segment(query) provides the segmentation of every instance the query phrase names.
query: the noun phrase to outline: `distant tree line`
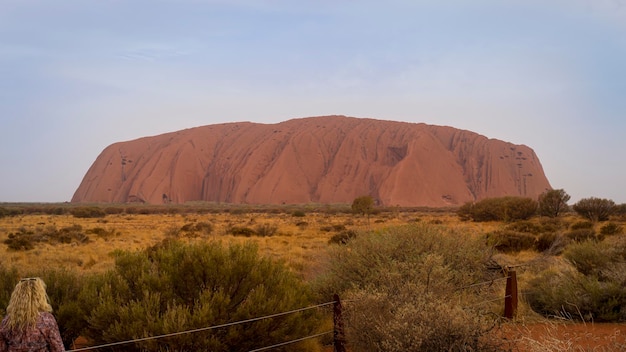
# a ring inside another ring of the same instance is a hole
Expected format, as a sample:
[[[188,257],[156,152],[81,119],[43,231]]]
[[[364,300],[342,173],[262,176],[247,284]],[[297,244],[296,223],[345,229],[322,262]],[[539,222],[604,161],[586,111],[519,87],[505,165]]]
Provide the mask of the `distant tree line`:
[[[476,222],[493,221],[504,221],[508,222],[520,220],[526,220],[537,215],[553,218],[557,217],[572,210],[580,216],[593,222],[606,221],[613,215],[620,216],[626,216],[626,204],[617,205],[613,200],[593,197],[581,199],[570,207],[568,203],[571,197],[562,189],[553,189],[542,193],[536,201],[527,197],[515,197],[511,196],[485,199],[477,202],[467,202],[458,209],[457,214],[462,221],[472,220]]]

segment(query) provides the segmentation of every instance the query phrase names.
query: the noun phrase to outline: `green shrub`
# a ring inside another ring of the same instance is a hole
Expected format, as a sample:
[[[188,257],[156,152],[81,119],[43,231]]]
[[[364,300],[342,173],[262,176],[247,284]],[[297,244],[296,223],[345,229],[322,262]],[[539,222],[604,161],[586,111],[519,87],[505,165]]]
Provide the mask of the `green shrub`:
[[[10,233],[7,238],[4,242],[10,250],[19,251],[25,251],[30,250],[34,248],[35,244],[32,237],[27,234],[19,233]]]
[[[554,218],[558,217],[562,212],[567,211],[569,207],[568,207],[567,203],[571,197],[562,189],[556,189],[552,190],[549,190],[543,193],[539,196],[538,203],[539,214],[549,217]]]
[[[175,237],[179,236],[182,233],[184,233],[186,237],[195,237],[200,234],[205,236],[210,235],[213,231],[213,224],[206,222],[199,222],[195,223],[188,223],[182,226],[178,233],[172,233],[172,236]]]
[[[86,314],[87,324],[82,333],[96,344],[102,344],[201,328],[259,317],[309,306],[315,302],[309,288],[284,265],[260,256],[256,247],[252,244],[225,246],[215,243],[186,245],[176,241],[168,241],[142,252],[116,252],[115,270],[91,277],[80,295],[80,307]],[[125,345],[123,351],[246,351],[317,333],[320,320],[315,309],[294,314],[180,336]],[[305,346],[299,345],[302,351],[312,350]]]
[[[556,232],[563,230],[566,226],[565,222],[563,221],[559,218],[540,218],[539,221],[539,225],[541,228],[541,233]]]
[[[536,236],[526,233],[507,230],[500,230],[489,234],[487,237],[487,243],[500,252],[515,253],[524,250],[534,249],[536,245]]]
[[[346,230],[332,236],[330,240],[327,242],[330,244],[339,244],[343,245],[349,243],[347,242],[357,237],[357,233],[353,230]]]
[[[305,221],[298,221],[295,225],[301,229],[306,229],[304,228],[308,227],[309,223]]]
[[[537,212],[537,202],[530,198],[520,197],[511,197],[489,198],[473,203],[466,203],[456,212],[461,220],[472,220],[477,222],[494,221],[507,221],[526,220],[532,217]]]
[[[70,214],[77,218],[99,218],[104,217],[106,216],[106,212],[100,208],[98,207],[77,207],[70,210]]]
[[[555,247],[555,245],[559,236],[553,232],[547,232],[540,234],[537,238],[535,247],[537,251],[541,252],[557,250]]]
[[[345,306],[346,335],[351,348],[356,351],[493,351],[498,350],[487,336],[486,326],[494,320],[487,315],[464,309],[464,305],[471,305],[472,299],[480,300],[480,295],[457,289],[481,281],[485,274],[485,264],[488,260],[488,250],[484,243],[440,226],[418,224],[387,229],[381,232],[363,233],[343,246],[332,246],[330,253],[330,267],[318,283],[321,294],[325,297],[332,293],[337,293],[350,303]]]
[[[6,314],[5,309],[7,306],[12,292],[19,279],[19,276],[16,268],[14,267],[9,268],[5,266],[0,263],[0,317],[2,317]]]
[[[543,227],[531,221],[525,220],[517,221],[507,225],[506,230],[518,232],[528,233],[536,235],[543,232]]]
[[[116,235],[116,230],[114,229],[110,229],[108,230],[104,228],[100,227],[97,227],[86,230],[86,233],[90,234],[94,234],[102,238],[107,238]]]
[[[572,230],[587,229],[592,229],[594,228],[594,224],[590,221],[579,221],[574,223],[570,226],[571,231]]]
[[[294,217],[305,217],[306,215],[304,211],[296,210],[298,211],[294,211],[291,215]]]
[[[621,322],[626,321],[626,311],[622,308],[626,306],[626,289],[621,282],[613,281],[601,281],[594,276],[586,276],[576,271],[558,272],[554,270],[546,270],[530,281],[522,293],[531,308],[542,315],[550,317],[556,316],[572,320],[578,320],[602,322]]]
[[[232,235],[235,236],[239,236],[250,237],[256,235],[256,231],[252,229],[247,227],[237,226],[229,226],[227,229],[227,233]]]
[[[623,230],[622,226],[621,226],[616,223],[612,222],[609,222],[605,224],[600,228],[600,234],[605,235],[611,235],[622,234]]]
[[[573,206],[574,211],[581,216],[593,222],[604,221],[608,220],[610,215],[612,215],[615,210],[615,204],[612,200],[593,197],[589,198],[582,199],[577,202]]]
[[[602,236],[598,237],[593,229],[587,229],[581,228],[583,229],[578,229],[570,231],[565,234],[566,237],[575,242],[582,242],[590,240],[596,241],[602,239]]]
[[[563,253],[563,257],[569,261],[582,275],[593,275],[597,277],[602,278],[604,272],[608,270],[618,258],[612,246],[604,242],[585,241],[585,242],[571,244]]]
[[[260,224],[255,227],[255,233],[257,236],[264,237],[269,237],[273,236],[277,233],[278,229],[278,226],[273,224],[265,223],[264,224]]]

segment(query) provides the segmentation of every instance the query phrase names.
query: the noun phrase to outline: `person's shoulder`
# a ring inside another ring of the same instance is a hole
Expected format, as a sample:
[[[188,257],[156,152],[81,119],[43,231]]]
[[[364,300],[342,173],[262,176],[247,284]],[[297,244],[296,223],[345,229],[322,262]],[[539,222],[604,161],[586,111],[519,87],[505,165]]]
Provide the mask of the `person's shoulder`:
[[[52,322],[56,323],[56,320],[53,314],[49,312],[41,312],[39,317],[40,321],[42,321],[46,323]]]

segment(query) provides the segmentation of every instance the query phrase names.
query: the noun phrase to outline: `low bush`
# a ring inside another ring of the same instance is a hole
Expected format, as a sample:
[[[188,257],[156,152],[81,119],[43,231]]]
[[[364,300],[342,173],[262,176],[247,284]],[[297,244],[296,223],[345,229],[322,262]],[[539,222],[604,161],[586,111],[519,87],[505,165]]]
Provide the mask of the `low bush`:
[[[583,242],[570,244],[563,253],[563,257],[569,261],[582,275],[593,275],[597,277],[601,277],[603,272],[607,270],[612,263],[617,259],[615,253],[610,245],[604,242],[587,241]]]
[[[66,243],[84,244],[90,241],[89,237],[84,232],[82,226],[76,224],[58,229],[54,226],[48,226],[44,228],[38,228],[34,230],[28,230],[25,228],[19,228],[15,233],[9,233],[8,238],[3,242],[12,250],[30,250],[34,248],[37,243],[47,243],[51,244]]]
[[[106,216],[106,212],[102,209],[98,207],[77,207],[70,210],[70,214],[77,218],[99,218],[104,217]]]
[[[507,225],[506,230],[518,232],[528,233],[536,235],[540,233],[544,230],[542,226],[538,224],[531,221],[525,220],[520,220],[522,221],[517,221]]]
[[[85,315],[85,324],[81,333],[96,344],[103,344],[202,328],[289,311],[314,304],[313,295],[308,286],[289,270],[286,265],[260,256],[256,246],[248,244],[225,247],[216,243],[189,245],[176,241],[167,241],[141,252],[116,252],[114,270],[89,278],[80,294],[78,307]],[[295,338],[317,333],[321,325],[317,310],[306,310],[298,313],[196,333],[125,345],[123,351],[247,351],[280,343]],[[312,343],[295,345],[299,351],[316,351],[320,347]]]
[[[540,218],[538,222],[542,233],[557,232],[563,230],[567,226],[565,222],[559,218],[552,218],[542,217],[544,218]]]
[[[10,250],[19,251],[27,251],[33,249],[35,246],[35,244],[31,237],[26,234],[19,233],[15,234],[16,233],[10,233],[7,238],[4,242]]]
[[[307,214],[303,211],[297,210],[298,211],[294,211],[291,215],[294,217],[305,217],[306,215]]]
[[[587,229],[592,229],[594,228],[594,224],[590,221],[579,221],[570,225],[570,229],[572,230]]]
[[[226,231],[228,235],[229,234],[230,234],[234,236],[239,236],[250,237],[256,235],[256,231],[248,227],[238,226],[229,226]]]
[[[600,228],[600,234],[605,236],[609,235],[613,235],[622,234],[623,232],[623,227],[616,223],[612,222],[609,222],[605,224]]]
[[[615,212],[616,208],[616,204],[612,200],[608,199],[604,199],[593,197],[580,200],[576,203],[572,207],[575,212],[581,216],[593,222],[604,221],[609,220],[609,217]]]
[[[213,224],[206,222],[194,222],[192,223],[188,223],[182,226],[178,235],[184,234],[187,237],[195,237],[199,235],[203,235],[205,236],[210,235],[213,231]]]
[[[556,248],[557,240],[560,236],[556,233],[552,232],[547,232],[539,235],[537,238],[535,247],[538,252],[544,252],[549,251],[555,254],[559,253],[564,248]]]
[[[487,235],[487,243],[498,251],[508,253],[515,253],[524,250],[530,250],[536,248],[536,236],[528,233],[520,232],[509,230],[498,230]]]
[[[12,292],[19,279],[18,270],[14,267],[9,268],[0,263],[0,315],[2,318],[5,314],[5,309],[7,306]]]
[[[520,197],[509,197],[489,198],[473,203],[467,203],[460,207],[457,214],[461,220],[472,220],[477,222],[494,221],[506,221],[527,220],[536,214],[538,205],[536,201],[530,198]]]
[[[278,226],[274,224],[264,223],[260,224],[255,227],[255,233],[257,236],[264,237],[269,237],[273,236],[277,233],[278,229]]]
[[[327,242],[330,244],[338,244],[342,245],[346,244],[351,240],[357,237],[357,233],[353,230],[346,230],[332,236],[330,240]]]
[[[597,236],[593,229],[588,229],[582,228],[580,229],[572,230],[564,234],[569,239],[574,242],[582,242],[590,240],[596,241],[601,240],[604,236]]]
[[[522,293],[531,308],[535,311],[547,317],[559,317],[571,320],[576,320],[602,322],[621,322],[626,321],[626,311],[622,308],[626,306],[626,289],[621,282],[613,281],[602,281],[592,275],[586,276],[576,271],[559,272],[554,270],[548,270],[541,273],[530,281]]]
[[[523,291],[524,296],[533,310],[547,316],[553,315],[571,319],[602,322],[626,322],[626,288],[624,284],[626,280],[626,241],[598,242],[592,240],[579,243],[571,243],[562,254],[573,267],[558,270],[554,269],[545,270],[530,281]]]
[[[324,298],[335,292],[351,303],[345,306],[346,335],[352,350],[360,351],[498,351],[498,342],[489,338],[488,332],[494,321],[493,316],[462,308],[481,296],[479,292],[472,296],[472,292],[457,289],[481,281],[486,273],[485,265],[489,259],[489,251],[483,242],[439,226],[417,224],[387,229],[381,232],[363,233],[341,246],[332,246],[329,254],[330,261],[328,270],[318,283],[320,292]]]

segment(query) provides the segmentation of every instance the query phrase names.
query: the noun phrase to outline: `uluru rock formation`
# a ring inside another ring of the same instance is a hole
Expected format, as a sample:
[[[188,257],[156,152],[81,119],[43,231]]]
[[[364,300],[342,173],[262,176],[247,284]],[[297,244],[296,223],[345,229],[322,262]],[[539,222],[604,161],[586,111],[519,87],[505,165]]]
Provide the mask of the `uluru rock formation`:
[[[73,197],[71,202],[143,202],[155,204],[201,201],[232,203],[263,204],[350,203],[358,196],[371,195],[383,206],[452,206],[490,197],[511,196],[536,197],[550,187],[539,160],[531,148],[485,137],[472,132],[449,127],[338,116],[324,116],[296,119],[274,124],[262,124],[246,122],[209,125],[113,144],[104,149],[89,169]]]

